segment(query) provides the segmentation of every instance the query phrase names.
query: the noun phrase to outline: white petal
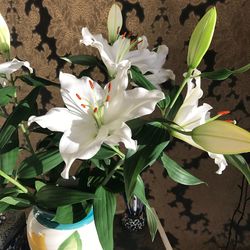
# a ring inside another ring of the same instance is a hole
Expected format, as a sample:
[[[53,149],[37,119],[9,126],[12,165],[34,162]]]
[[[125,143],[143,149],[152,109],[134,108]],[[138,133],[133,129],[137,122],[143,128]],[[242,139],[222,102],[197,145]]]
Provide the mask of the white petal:
[[[65,104],[70,111],[75,114],[82,117],[86,117],[88,110],[88,106],[90,103],[93,107],[97,105],[101,101],[102,101],[105,95],[104,90],[100,87],[98,83],[94,82],[90,77],[84,77],[80,79],[77,78],[73,75],[61,72],[60,73],[59,78],[61,86],[61,94]],[[87,108],[81,107],[83,103]],[[91,87],[90,81],[94,85]]]
[[[109,72],[113,74],[116,73],[117,63],[116,65],[115,60],[116,54],[115,56],[112,52],[112,47],[108,44],[107,40],[102,37],[102,35],[93,35],[89,32],[88,28],[84,27],[83,29],[82,27],[82,34],[83,38],[80,42],[86,45],[86,46],[90,46],[94,47],[98,49],[102,59],[107,68]]]
[[[119,143],[119,142],[123,142],[126,148],[134,150],[136,150],[137,146],[137,145],[136,141],[132,139],[132,133],[130,128],[124,123],[123,123],[122,127],[112,132],[112,134],[108,137],[106,138],[105,143],[109,145],[115,145]]]
[[[132,119],[145,115],[149,114],[153,112],[157,103],[165,97],[162,91],[156,90],[149,91],[143,88],[136,88],[134,89],[120,92],[116,95],[112,97],[108,107],[105,111],[105,123],[108,123],[114,120],[121,120],[125,122]]]
[[[23,66],[24,66],[29,69],[30,73],[34,72],[33,71],[33,70],[30,66],[29,62],[25,61],[20,61],[16,59],[14,59],[11,61],[0,64],[0,73],[5,73],[3,74],[9,75],[14,72],[18,70]]]
[[[2,46],[5,51],[7,45],[9,51],[10,46],[10,34],[8,26],[4,19],[2,15],[0,13],[0,42],[1,48]]]
[[[168,47],[164,45],[160,45],[162,46],[159,46],[157,52],[153,51],[149,51],[148,49],[142,49],[138,50],[130,51],[125,59],[131,60],[131,64],[137,66],[141,71],[144,75],[146,72],[150,72],[156,70],[160,70],[165,62],[167,54],[168,54]]]
[[[65,170],[61,173],[62,177],[67,178],[69,177],[69,171],[72,164],[75,159],[89,159],[95,155],[99,150],[106,137],[108,136],[108,131],[104,129],[97,130],[97,128],[94,123],[85,123],[81,121],[74,121],[72,125],[71,130],[64,134],[61,139],[59,146],[60,152],[65,163]]]
[[[215,164],[217,164],[219,168],[216,172],[218,174],[222,174],[222,173],[225,169],[228,164],[227,163],[224,156],[221,154],[216,154],[208,152],[209,156],[213,159],[215,160]]]
[[[139,39],[142,41],[137,45],[138,49],[138,50],[147,49],[149,45],[147,40],[146,36],[141,36]]]
[[[76,120],[80,118],[70,113],[68,109],[64,108],[51,108],[45,115],[41,116],[31,116],[28,120],[28,126],[30,126],[30,124],[34,122],[38,123],[41,127],[46,128],[47,128],[52,131],[64,132],[70,128],[72,124],[73,120]]]
[[[146,79],[147,79],[153,84],[157,86],[157,85],[165,82],[170,79],[173,80],[175,80],[175,76],[172,70],[166,69],[161,69],[157,71],[155,70],[150,74],[144,75]]]

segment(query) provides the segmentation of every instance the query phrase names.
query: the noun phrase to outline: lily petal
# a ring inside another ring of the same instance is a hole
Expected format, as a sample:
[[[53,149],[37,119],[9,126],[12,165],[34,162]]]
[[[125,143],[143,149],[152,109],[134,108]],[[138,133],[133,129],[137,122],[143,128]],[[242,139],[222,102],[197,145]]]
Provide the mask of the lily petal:
[[[109,136],[105,141],[106,144],[113,145],[120,143],[118,142],[123,142],[126,148],[134,150],[136,150],[137,146],[137,145],[136,141],[132,139],[132,133],[130,128],[124,123],[123,124],[121,128],[114,131],[113,131],[112,135]]]
[[[62,177],[68,179],[69,177],[69,171],[71,166],[75,159],[89,159],[95,155],[99,150],[101,146],[108,134],[108,132],[105,128],[98,131],[94,123],[85,123],[81,121],[74,121],[71,127],[71,130],[66,132],[62,137],[60,141],[59,148],[60,152],[65,163],[65,167],[62,173],[61,172]]]
[[[216,172],[218,174],[222,174],[222,173],[228,165],[226,161],[224,156],[221,154],[216,154],[209,152],[208,153],[208,154],[211,158],[215,160],[215,164],[217,164],[219,168]]]
[[[76,116],[69,112],[69,110],[65,108],[51,108],[45,115],[41,116],[31,116],[28,120],[28,126],[29,126],[34,122],[38,123],[42,128],[47,128],[53,131],[62,132],[64,132],[68,130],[72,126],[72,122],[75,120],[79,120],[79,117]]]

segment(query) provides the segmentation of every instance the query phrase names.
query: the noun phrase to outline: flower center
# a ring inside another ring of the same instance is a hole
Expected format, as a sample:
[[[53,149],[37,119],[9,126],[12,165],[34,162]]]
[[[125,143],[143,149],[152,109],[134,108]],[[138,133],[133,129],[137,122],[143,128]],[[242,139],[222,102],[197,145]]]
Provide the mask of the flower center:
[[[112,84],[110,81],[107,85],[107,88],[105,88],[105,94],[103,99],[98,101],[97,99],[97,95],[96,95],[94,82],[91,80],[89,80],[89,84],[91,91],[91,100],[87,98],[83,98],[79,93],[76,93],[75,95],[80,103],[81,108],[90,115],[92,115],[95,121],[98,128],[100,128],[104,123],[104,118],[103,120],[104,114],[104,107],[107,107],[111,99],[110,93],[112,88]]]

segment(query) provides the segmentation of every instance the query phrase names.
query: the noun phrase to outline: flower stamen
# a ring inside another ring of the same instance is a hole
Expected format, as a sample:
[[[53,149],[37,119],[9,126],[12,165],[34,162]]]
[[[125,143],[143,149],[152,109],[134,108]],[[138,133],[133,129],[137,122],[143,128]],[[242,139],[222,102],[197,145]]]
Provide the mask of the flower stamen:
[[[94,84],[92,80],[89,80],[89,84],[92,90],[93,88],[94,90]]]
[[[80,100],[82,100],[82,99],[79,94],[76,93],[76,97]]]
[[[226,110],[222,111],[221,111],[217,113],[218,115],[222,116],[226,115],[230,113],[230,111]]]

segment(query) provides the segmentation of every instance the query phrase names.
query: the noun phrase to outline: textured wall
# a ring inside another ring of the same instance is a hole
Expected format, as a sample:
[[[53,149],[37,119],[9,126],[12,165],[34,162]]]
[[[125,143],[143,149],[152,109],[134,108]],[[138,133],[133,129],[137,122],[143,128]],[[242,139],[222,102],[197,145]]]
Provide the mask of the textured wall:
[[[234,168],[228,167],[221,177],[215,174],[216,168],[211,159],[208,159],[207,154],[180,142],[176,142],[167,152],[193,174],[208,182],[208,186],[187,187],[176,184],[167,178],[166,174],[160,166],[156,166],[147,171],[144,176],[148,185],[148,194],[151,199],[151,203],[156,209],[174,248],[183,250],[198,249],[219,249],[226,245],[230,229],[230,221],[234,211],[238,204],[242,177]],[[166,66],[174,70],[177,76],[177,84],[186,68],[185,63],[188,39],[195,24],[210,6],[216,5],[218,13],[218,21],[214,39],[202,65],[201,69],[211,70],[222,67],[239,67],[250,62],[250,1],[242,0],[135,0],[119,1],[123,7],[123,12],[126,18],[126,26],[128,30],[147,36],[151,47],[161,44],[167,44],[170,50]],[[28,0],[24,1],[12,0],[1,0],[0,5],[0,11],[6,17],[12,32],[13,43],[13,54],[30,62],[39,76],[48,77],[52,80],[57,78],[60,69],[72,70],[58,58],[67,54],[94,53],[91,49],[79,44],[82,26],[88,26],[92,33],[106,33],[106,21],[109,8],[114,1],[104,0]],[[204,101],[214,106],[215,113],[221,110],[232,110],[230,118],[235,119],[243,127],[250,130],[250,72],[223,82],[217,82],[203,81]],[[238,233],[238,249],[247,249],[250,236],[250,225],[249,202],[245,203],[245,213],[242,219],[240,213],[235,213],[235,221],[231,236],[235,240],[235,228]],[[61,102],[58,94],[51,97],[50,93],[43,93],[44,108],[48,107],[47,103],[55,104]],[[245,187],[242,198],[240,211],[244,210],[244,202],[247,196]],[[239,220],[241,225],[236,226]]]

